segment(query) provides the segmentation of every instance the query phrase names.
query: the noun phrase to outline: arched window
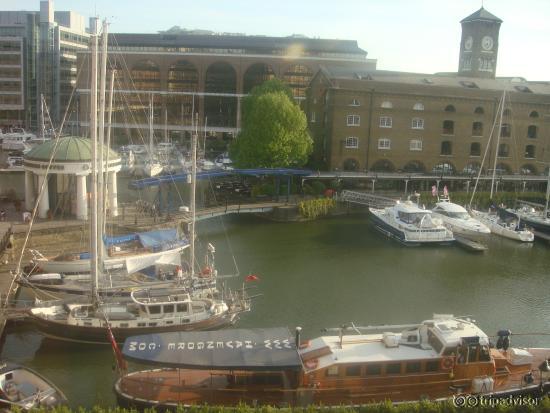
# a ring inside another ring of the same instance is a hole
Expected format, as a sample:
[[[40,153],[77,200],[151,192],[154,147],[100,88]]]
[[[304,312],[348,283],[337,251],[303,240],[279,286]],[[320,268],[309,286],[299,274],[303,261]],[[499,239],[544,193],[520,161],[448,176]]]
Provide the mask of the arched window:
[[[452,155],[452,142],[450,141],[443,141],[441,144],[441,150],[440,154],[443,155],[447,156]]]
[[[356,159],[351,158],[349,158],[345,160],[343,164],[343,170],[346,171],[357,171],[359,168],[359,164]]]
[[[539,116],[538,112],[536,111],[532,111],[531,113],[530,111],[529,117],[532,118],[538,118]]]
[[[464,168],[462,172],[465,174],[476,174],[478,173],[480,168],[480,164],[477,162],[470,162],[472,163],[468,163]]]
[[[246,95],[255,87],[260,85],[266,81],[273,79],[275,75],[272,67],[264,63],[257,63],[252,65],[248,68],[244,74],[243,79],[243,90]]]
[[[470,156],[475,156],[477,157],[481,155],[481,144],[477,142],[473,142],[475,143],[471,143],[470,148]]]
[[[503,158],[509,157],[509,145],[505,143],[500,143],[498,149],[498,156],[501,157],[505,157]]]
[[[454,106],[450,104],[451,105],[447,105],[444,110],[445,112],[449,112],[453,113],[457,111],[456,110]]]
[[[453,165],[451,163],[447,162],[443,162],[436,165],[432,168],[432,173],[437,174],[454,174],[455,169]]]
[[[527,134],[528,138],[533,138],[531,139],[537,138],[537,126],[533,125],[529,125],[528,127]]]
[[[444,120],[443,123],[442,134],[447,135],[454,135],[454,121],[450,120]]]
[[[525,158],[530,159],[534,159],[536,154],[536,147],[533,145],[526,145],[525,150]]]
[[[424,109],[424,105],[420,102],[418,102],[414,104],[413,109],[414,110],[419,111],[423,111]]]
[[[409,173],[425,173],[425,167],[423,163],[419,161],[410,161],[403,168],[404,172]]]
[[[383,101],[381,105],[381,108],[390,109],[394,108],[393,107],[393,104],[389,101]]]
[[[237,98],[232,96],[226,96],[208,95],[204,97],[204,106],[205,116],[208,122],[208,126],[225,127],[236,127]],[[236,93],[237,83],[237,77],[236,72],[233,66],[225,62],[218,62],[210,65],[206,71],[205,84],[205,92],[214,93],[232,94]]]
[[[371,168],[371,171],[376,172],[393,172],[396,170],[395,169],[394,165],[390,161],[386,159],[382,159],[375,162]]]
[[[303,65],[292,65],[283,75],[283,80],[292,90],[294,98],[301,98],[305,97],[305,92],[313,76],[313,72],[307,67]]]
[[[483,107],[479,107],[481,106],[477,107],[476,107],[474,111],[475,114],[484,114],[484,110]]]
[[[483,123],[481,122],[473,122],[472,127],[472,136],[474,136],[478,137],[483,136]]]
[[[504,163],[498,163],[496,166],[496,173],[502,175],[507,175],[511,174],[511,170],[510,166]],[[492,173],[492,170],[489,171]]]

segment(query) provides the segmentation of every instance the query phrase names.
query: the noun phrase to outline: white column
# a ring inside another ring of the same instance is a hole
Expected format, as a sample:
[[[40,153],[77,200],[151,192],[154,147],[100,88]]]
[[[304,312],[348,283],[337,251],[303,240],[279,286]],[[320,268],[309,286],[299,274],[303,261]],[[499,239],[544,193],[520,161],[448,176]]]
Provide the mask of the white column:
[[[77,189],[76,200],[76,215],[77,219],[82,220],[87,220],[88,218],[87,188],[86,181],[86,175],[77,175],[76,178]]]
[[[30,171],[25,171],[25,209],[28,211],[32,211],[34,206],[34,190],[33,173]]]
[[[114,171],[109,172],[108,187],[108,193],[110,216],[114,217],[118,216],[118,212],[117,189],[117,173]]]
[[[38,214],[39,218],[43,218],[43,219],[48,217],[49,203],[48,183],[47,176],[43,175],[38,175],[38,185],[37,192],[42,188],[42,184],[44,183],[44,187],[39,201],[38,208]]]

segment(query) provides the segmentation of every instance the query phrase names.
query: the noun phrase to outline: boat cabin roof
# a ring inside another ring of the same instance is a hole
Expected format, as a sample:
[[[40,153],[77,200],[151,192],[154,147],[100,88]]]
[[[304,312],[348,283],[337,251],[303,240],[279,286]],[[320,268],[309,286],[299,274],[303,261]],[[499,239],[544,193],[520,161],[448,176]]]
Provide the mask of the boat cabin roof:
[[[398,201],[395,206],[395,207],[399,212],[410,213],[414,213],[431,214],[432,212],[428,210],[420,208],[416,204],[409,200],[402,202]]]
[[[436,202],[436,208],[437,208],[450,212],[467,212],[467,210],[461,206],[457,204],[447,201]]]
[[[302,370],[302,363],[297,351],[294,340],[287,328],[268,328],[266,329],[238,329],[215,331],[176,332],[135,336],[127,338],[122,351],[125,358],[141,363],[148,364],[192,369],[215,370],[262,370],[267,371],[290,370]]]

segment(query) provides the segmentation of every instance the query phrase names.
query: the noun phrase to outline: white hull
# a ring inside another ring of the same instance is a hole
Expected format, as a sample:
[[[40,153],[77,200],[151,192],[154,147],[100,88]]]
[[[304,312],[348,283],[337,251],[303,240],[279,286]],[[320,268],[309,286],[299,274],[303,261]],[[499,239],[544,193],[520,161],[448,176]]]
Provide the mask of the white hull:
[[[164,169],[162,165],[158,163],[153,163],[155,164],[148,164],[144,166],[144,173],[146,176],[153,177],[158,175],[162,173]]]
[[[521,242],[534,242],[534,232],[527,230],[516,230],[516,223],[507,224],[499,219],[497,215],[479,211],[473,210],[471,212],[474,217],[490,228],[491,232],[502,237]]]

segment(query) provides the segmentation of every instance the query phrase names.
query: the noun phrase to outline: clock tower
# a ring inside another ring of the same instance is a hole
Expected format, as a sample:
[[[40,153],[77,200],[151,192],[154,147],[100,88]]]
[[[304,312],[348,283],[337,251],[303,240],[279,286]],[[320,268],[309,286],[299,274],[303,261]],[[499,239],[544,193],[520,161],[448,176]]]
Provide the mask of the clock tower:
[[[498,39],[500,27],[502,20],[490,13],[482,7],[482,8],[461,21],[462,29],[462,35],[460,45],[460,49],[458,75],[467,77],[490,78],[495,78],[498,49]]]

